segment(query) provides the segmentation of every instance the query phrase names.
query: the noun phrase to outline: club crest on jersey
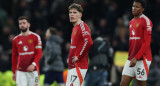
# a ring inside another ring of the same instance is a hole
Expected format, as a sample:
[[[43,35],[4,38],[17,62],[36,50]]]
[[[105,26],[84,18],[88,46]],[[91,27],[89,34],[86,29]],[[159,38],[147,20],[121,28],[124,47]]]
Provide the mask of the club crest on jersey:
[[[75,32],[72,34],[76,35],[77,31],[73,31]]]
[[[138,28],[140,24],[138,22],[136,25],[136,28]]]
[[[29,39],[28,42],[29,43],[31,44],[33,41],[32,39]]]
[[[24,51],[28,51],[28,46],[24,46],[23,49]]]
[[[132,35],[135,35],[135,32],[133,28],[132,33]]]

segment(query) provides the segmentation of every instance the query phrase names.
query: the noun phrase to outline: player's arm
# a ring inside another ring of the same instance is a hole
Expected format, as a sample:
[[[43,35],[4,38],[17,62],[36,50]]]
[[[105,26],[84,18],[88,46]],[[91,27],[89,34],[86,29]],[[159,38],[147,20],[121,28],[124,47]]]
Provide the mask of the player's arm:
[[[18,54],[15,41],[14,39],[12,42],[12,64],[13,76],[13,80],[16,81],[16,73],[17,67],[16,69],[17,63],[17,58]]]
[[[14,39],[12,42],[12,66],[13,74],[15,74],[17,67],[16,69],[17,63],[17,58],[18,54],[15,41]]]
[[[33,62],[31,63],[34,64],[36,66],[38,63],[39,65],[39,60],[41,59],[42,55],[42,42],[40,37],[39,35],[36,39],[35,50],[36,48],[35,53],[35,57]]]
[[[142,56],[146,49],[147,50],[150,46],[151,39],[152,29],[152,24],[150,22],[150,25],[145,25],[144,28],[145,29],[144,32],[144,40],[145,40],[144,44],[143,44],[138,52],[135,57],[136,58],[139,60]]]
[[[76,52],[76,54],[78,57],[78,59],[81,59],[84,55],[85,53],[89,51],[89,50],[93,44],[93,42],[91,36],[90,30],[89,27],[86,26],[85,29],[86,30],[82,32],[82,29],[78,29],[81,31],[79,31],[81,34],[82,39],[83,37],[84,45],[80,47],[80,52]]]

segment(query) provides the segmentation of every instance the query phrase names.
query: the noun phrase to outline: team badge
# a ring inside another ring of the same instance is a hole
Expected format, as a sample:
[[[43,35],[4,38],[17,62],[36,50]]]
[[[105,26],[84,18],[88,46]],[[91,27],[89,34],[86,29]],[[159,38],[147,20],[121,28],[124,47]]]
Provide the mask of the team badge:
[[[137,23],[136,26],[136,28],[139,27],[139,23]]]
[[[23,49],[24,51],[28,51],[28,46],[24,46]]]
[[[75,32],[72,34],[76,35],[77,31],[73,31]]]
[[[34,40],[30,39],[27,41],[31,44],[33,41]]]

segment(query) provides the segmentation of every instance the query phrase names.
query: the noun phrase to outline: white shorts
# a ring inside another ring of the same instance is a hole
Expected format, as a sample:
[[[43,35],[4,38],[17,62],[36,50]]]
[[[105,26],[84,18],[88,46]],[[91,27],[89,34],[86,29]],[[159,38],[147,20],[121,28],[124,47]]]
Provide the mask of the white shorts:
[[[73,86],[80,86],[80,81],[78,76],[77,73],[76,68],[72,68],[74,69],[69,69],[68,72],[66,84],[66,86],[70,86],[73,82]],[[86,75],[87,69],[80,69],[79,67],[82,77],[83,77],[83,81],[85,76]],[[81,86],[83,86],[83,82],[82,85]]]
[[[147,74],[144,64],[143,60],[137,61],[136,65],[134,66],[136,67],[129,67],[130,63],[130,59],[129,61],[128,59],[125,65],[123,70],[122,75],[127,75],[132,77],[136,77],[137,80],[143,81],[147,80]],[[151,63],[151,61],[146,60],[146,65],[147,63],[146,67],[148,67],[148,71]]]
[[[31,72],[27,72],[17,71],[16,74],[16,86],[40,86],[39,81],[38,72],[36,71]]]

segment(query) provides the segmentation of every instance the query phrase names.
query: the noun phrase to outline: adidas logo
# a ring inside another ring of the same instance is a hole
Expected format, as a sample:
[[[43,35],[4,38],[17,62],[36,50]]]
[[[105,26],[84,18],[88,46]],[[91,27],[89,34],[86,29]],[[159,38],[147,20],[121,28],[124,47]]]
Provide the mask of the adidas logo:
[[[18,44],[22,44],[22,40],[21,42],[20,40]]]
[[[142,78],[142,76],[140,76],[137,78]]]

